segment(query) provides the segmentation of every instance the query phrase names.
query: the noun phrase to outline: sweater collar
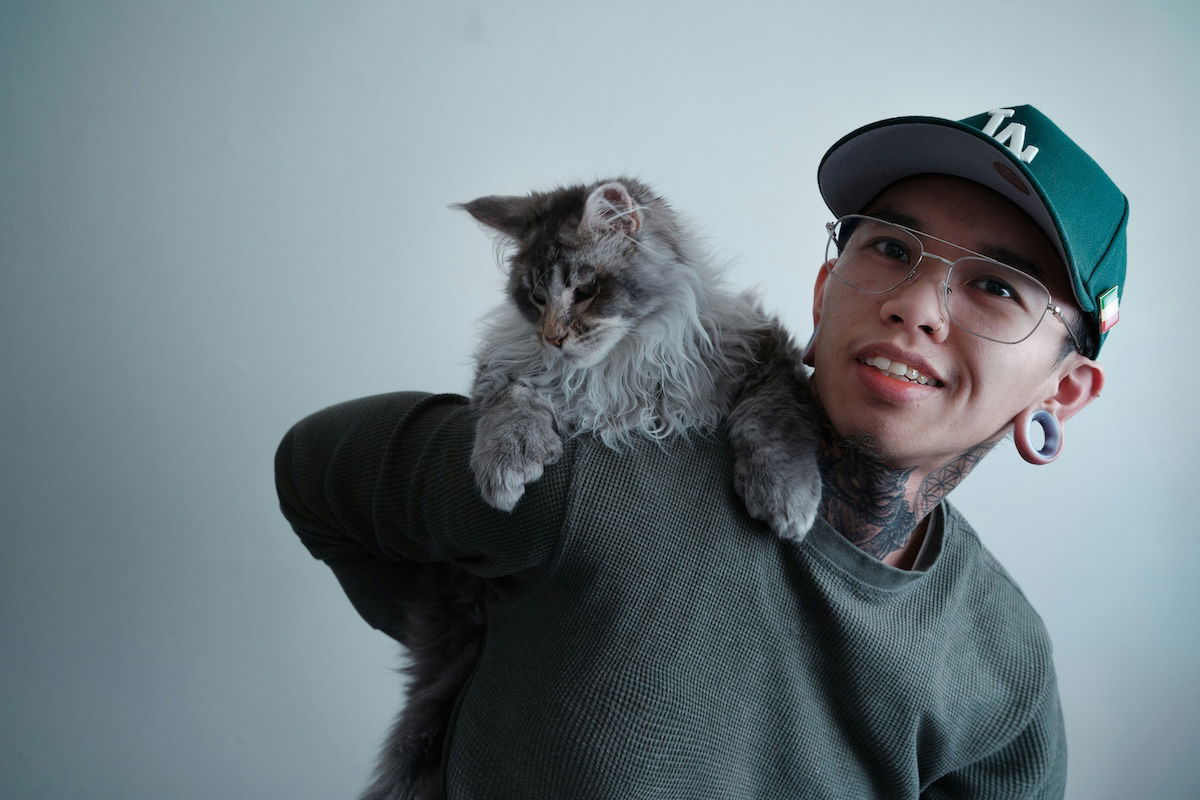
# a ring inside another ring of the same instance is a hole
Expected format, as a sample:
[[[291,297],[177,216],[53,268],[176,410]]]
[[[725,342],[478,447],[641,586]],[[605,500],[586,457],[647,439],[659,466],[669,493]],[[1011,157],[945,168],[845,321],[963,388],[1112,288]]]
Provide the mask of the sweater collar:
[[[862,582],[883,590],[897,590],[921,581],[930,572],[936,569],[939,563],[945,537],[945,516],[944,501],[931,512],[925,537],[912,570],[903,570],[886,564],[860,549],[843,536],[822,517],[818,517],[804,542],[845,572]]]

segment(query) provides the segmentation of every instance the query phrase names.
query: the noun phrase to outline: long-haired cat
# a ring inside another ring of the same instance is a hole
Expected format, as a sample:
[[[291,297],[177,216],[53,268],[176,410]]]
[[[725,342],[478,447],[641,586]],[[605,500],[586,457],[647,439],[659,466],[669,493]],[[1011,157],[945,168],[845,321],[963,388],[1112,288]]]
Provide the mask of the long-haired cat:
[[[751,295],[730,293],[665,201],[636,180],[620,179],[522,196],[487,196],[460,206],[501,236],[512,251],[508,264],[508,300],[487,319],[471,399],[479,415],[471,464],[484,499],[498,509],[512,510],[529,483],[562,454],[562,438],[593,434],[608,446],[621,447],[640,437],[659,439],[694,432],[712,432],[725,420],[735,459],[735,487],[752,516],[766,521],[782,537],[799,540],[813,523],[820,492],[811,397],[796,351],[777,322],[763,313]],[[385,742],[375,779],[362,800],[423,800],[441,797],[441,754],[453,704],[481,650],[486,622],[483,581],[449,564],[429,565],[423,599],[406,607],[409,685],[407,703]]]

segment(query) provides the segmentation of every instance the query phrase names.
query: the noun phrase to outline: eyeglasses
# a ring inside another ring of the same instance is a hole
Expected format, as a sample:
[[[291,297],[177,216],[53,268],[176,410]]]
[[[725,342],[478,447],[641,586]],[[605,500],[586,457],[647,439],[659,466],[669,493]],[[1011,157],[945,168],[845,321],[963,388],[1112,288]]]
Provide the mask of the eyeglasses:
[[[1046,287],[1028,273],[925,233],[869,216],[853,214],[825,225],[830,237],[826,247],[826,262],[831,260],[831,248],[837,251],[830,275],[849,286],[868,294],[884,294],[892,291],[916,276],[918,267],[924,258],[940,261],[949,267],[942,283],[944,305],[948,317],[960,329],[986,340],[1008,344],[1021,343],[1032,335],[1048,311],[1062,322],[1077,350],[1083,350]],[[966,252],[966,256],[952,260],[925,251],[922,240],[942,243]]]

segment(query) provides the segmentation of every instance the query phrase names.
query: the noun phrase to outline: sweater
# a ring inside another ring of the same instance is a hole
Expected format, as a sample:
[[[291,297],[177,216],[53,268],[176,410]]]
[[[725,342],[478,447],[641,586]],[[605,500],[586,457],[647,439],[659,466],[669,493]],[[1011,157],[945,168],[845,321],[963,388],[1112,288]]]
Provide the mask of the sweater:
[[[295,424],[276,450],[276,479],[282,511],[310,553],[328,564],[365,621],[396,638],[403,637],[397,602],[411,589],[413,562],[448,559],[487,580],[488,633],[484,651],[455,709],[444,757],[447,798],[679,800],[811,798],[1060,798],[1064,791],[1066,761],[1064,731],[1047,630],[1024,596],[953,507],[943,502],[930,521],[924,571],[896,570],[858,549],[820,518],[802,542],[784,541],[747,515],[733,489],[730,447],[720,432],[615,450],[590,437],[576,437],[509,514],[483,504],[468,466],[476,419],[461,396],[395,392],[334,405]]]

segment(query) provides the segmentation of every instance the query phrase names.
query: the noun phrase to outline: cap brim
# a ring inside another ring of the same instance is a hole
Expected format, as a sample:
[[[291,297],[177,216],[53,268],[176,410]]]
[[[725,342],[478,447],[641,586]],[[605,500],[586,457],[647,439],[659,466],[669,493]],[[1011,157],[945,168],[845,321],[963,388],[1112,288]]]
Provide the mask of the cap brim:
[[[1069,274],[1073,274],[1072,259],[1057,221],[1045,199],[1040,187],[1023,163],[1006,147],[980,131],[957,122],[931,117],[904,117],[881,121],[856,130],[835,143],[825,155],[818,169],[818,189],[836,217],[861,212],[871,200],[887,187],[901,179],[923,174],[941,174],[959,177],[984,185],[1008,199],[1028,214],[1055,246]],[[1091,303],[1084,303],[1072,279],[1073,291],[1082,307],[1087,308]]]

